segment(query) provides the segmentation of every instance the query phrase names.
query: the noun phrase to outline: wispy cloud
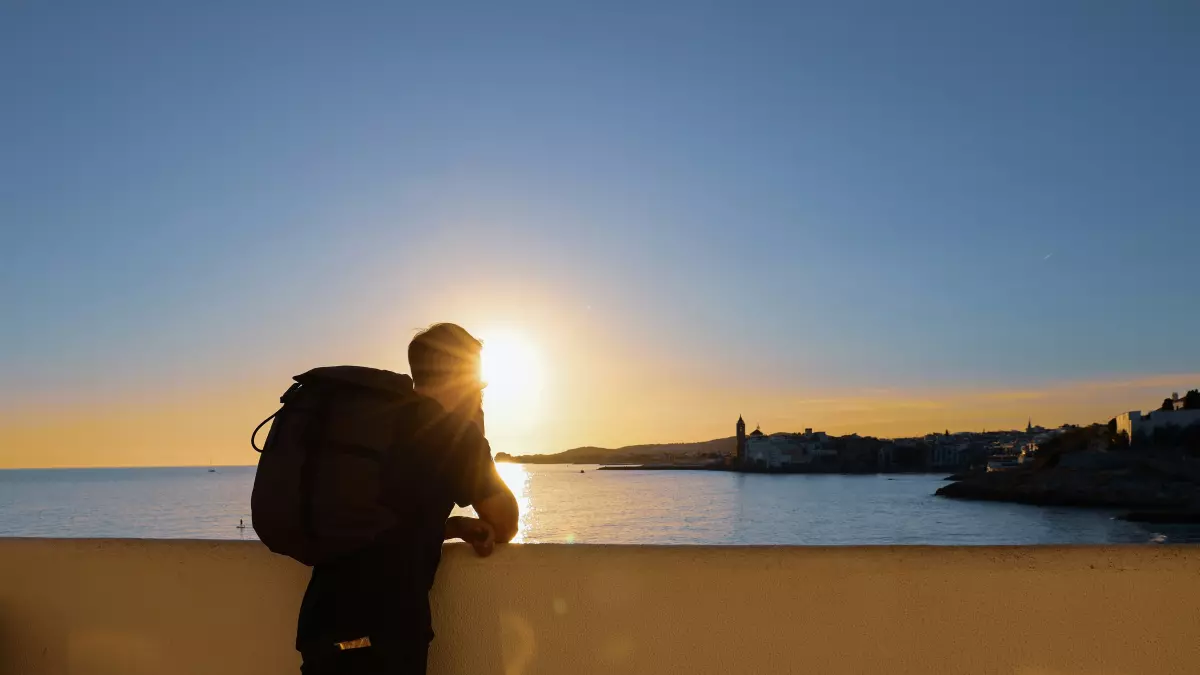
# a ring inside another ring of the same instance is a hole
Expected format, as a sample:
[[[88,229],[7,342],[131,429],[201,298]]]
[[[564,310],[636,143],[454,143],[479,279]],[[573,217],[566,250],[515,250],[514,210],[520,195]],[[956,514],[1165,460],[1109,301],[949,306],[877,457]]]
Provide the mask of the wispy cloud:
[[[996,401],[1028,401],[1044,399],[1051,394],[1047,391],[1042,391],[1033,390],[1029,391],[999,391],[978,395],[978,398],[985,401],[991,400]]]

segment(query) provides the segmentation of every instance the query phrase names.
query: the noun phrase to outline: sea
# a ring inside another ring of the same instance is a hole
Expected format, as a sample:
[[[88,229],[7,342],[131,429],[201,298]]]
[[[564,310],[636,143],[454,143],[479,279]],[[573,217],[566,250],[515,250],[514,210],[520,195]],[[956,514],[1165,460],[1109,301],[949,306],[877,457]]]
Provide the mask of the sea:
[[[521,512],[519,543],[719,545],[916,545],[1147,544],[1200,542],[1200,527],[1130,523],[1118,519],[1114,511],[951,500],[933,496],[946,475],[770,475],[696,471],[606,471],[595,466],[499,464],[500,473],[520,500]],[[256,539],[249,509],[255,467],[0,470],[0,537],[78,537],[173,538],[227,540]]]

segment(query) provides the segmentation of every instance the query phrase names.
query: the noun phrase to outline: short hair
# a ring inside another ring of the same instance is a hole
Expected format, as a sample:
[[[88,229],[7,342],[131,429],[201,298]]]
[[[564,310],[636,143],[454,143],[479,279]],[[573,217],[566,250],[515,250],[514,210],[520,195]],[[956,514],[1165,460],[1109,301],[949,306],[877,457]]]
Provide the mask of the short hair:
[[[482,343],[461,327],[452,323],[437,323],[421,331],[413,338],[408,347],[408,358],[413,380],[419,386],[425,386],[475,380],[479,378],[480,358]]]

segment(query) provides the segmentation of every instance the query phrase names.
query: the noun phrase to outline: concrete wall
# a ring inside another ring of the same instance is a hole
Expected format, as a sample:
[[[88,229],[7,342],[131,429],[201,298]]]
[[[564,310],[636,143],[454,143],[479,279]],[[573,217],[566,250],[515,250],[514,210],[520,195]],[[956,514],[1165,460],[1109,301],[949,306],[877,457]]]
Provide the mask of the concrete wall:
[[[1200,673],[1200,549],[1187,547],[1039,548],[751,548],[566,546],[541,545],[504,547],[492,559],[478,560],[460,545],[448,549],[435,598],[436,641],[429,672],[495,675],[646,673],[850,674],[1163,675]],[[270,675],[297,672],[298,657],[291,650],[296,612],[307,571],[251,542],[51,540],[0,539],[0,675]]]

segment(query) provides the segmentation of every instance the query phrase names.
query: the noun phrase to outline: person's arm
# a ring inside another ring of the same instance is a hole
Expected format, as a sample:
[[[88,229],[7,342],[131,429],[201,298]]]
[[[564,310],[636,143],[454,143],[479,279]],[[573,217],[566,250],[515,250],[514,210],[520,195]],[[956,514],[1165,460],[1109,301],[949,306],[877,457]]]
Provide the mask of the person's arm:
[[[515,498],[506,486],[503,490],[473,505],[479,517],[453,516],[447,519],[444,530],[444,540],[459,539],[471,544],[479,556],[486,557],[492,553],[495,543],[508,543],[514,538],[518,531],[519,509]]]
[[[479,556],[486,557],[492,553],[496,539],[494,528],[487,522],[480,519],[463,516],[452,516],[446,520],[443,540],[460,539],[472,545]]]
[[[502,489],[491,495],[473,504],[480,520],[486,522],[494,529],[496,542],[508,543],[515,537],[518,531],[519,515],[519,507],[515,497],[506,485],[502,485]]]
[[[452,473],[452,487],[455,502],[461,507],[473,506],[479,518],[448,521],[446,531],[448,538],[458,537],[474,543],[475,539],[504,543],[511,541],[518,532],[519,508],[514,495],[498,474],[489,445],[480,428],[473,422],[456,425],[455,439],[451,445],[449,468]],[[479,545],[475,549],[484,555]]]

